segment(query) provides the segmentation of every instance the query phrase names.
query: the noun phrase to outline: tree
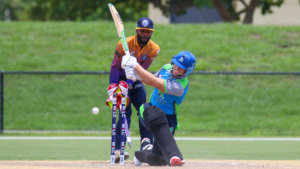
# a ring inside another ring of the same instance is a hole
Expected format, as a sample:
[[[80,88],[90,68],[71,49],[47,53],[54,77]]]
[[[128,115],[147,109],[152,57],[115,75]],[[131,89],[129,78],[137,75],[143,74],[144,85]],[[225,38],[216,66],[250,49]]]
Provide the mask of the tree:
[[[103,19],[112,19],[108,7],[108,1],[104,0],[44,0],[27,0],[31,5],[29,10],[29,14],[31,19],[40,20],[76,20],[81,21]],[[136,21],[139,17],[147,15],[147,10],[148,6],[134,0],[124,0],[120,1],[114,0],[110,0],[109,2],[113,3],[116,7],[121,16],[127,21],[132,21],[132,20]]]
[[[264,15],[272,12],[272,8],[275,6],[280,7],[285,0],[251,0],[248,3],[244,0],[187,0],[183,1],[179,0],[168,0],[164,1],[160,0],[142,0],[147,1],[151,3],[156,7],[162,10],[163,14],[167,15],[170,13],[174,13],[178,15],[185,13],[186,9],[193,6],[197,6],[199,8],[206,6],[215,7],[224,21],[227,22],[231,22],[241,20],[240,18],[242,14],[245,14],[243,21],[244,24],[251,24],[253,21],[253,16],[254,12],[257,7],[261,7],[261,13]],[[239,11],[235,7],[237,3],[243,4],[243,9]]]
[[[17,11],[20,7],[18,1],[14,0],[0,0],[0,20],[16,20],[17,18],[16,13],[16,9]]]
[[[108,8],[108,4],[109,2],[114,4],[124,21],[137,21],[138,17],[147,16],[148,12],[148,4],[145,4],[139,1],[131,0],[124,0],[120,1],[116,0],[62,0],[0,0],[0,10],[3,9],[1,4],[5,4],[2,2],[6,2],[6,6],[12,5],[12,2],[19,2],[22,6],[22,10],[18,13],[20,13],[19,17],[30,20],[41,20],[45,21],[54,20],[65,21],[63,20],[78,21],[87,21],[92,20],[107,19],[111,20],[111,15]],[[1,20],[1,13],[0,18]]]

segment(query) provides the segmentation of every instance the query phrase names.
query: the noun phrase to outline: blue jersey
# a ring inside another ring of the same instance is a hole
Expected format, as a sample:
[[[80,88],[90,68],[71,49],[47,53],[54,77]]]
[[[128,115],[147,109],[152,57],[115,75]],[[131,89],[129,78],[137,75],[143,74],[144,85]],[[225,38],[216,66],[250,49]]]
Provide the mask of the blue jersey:
[[[188,90],[189,84],[187,77],[180,79],[173,77],[171,72],[173,67],[173,65],[169,64],[167,64],[163,66],[163,67],[160,71],[156,73],[156,76],[160,78],[164,79],[164,86],[165,90],[164,93],[163,93],[156,88],[153,91],[149,100],[151,104],[158,107],[164,111],[167,115],[171,115],[178,114],[179,108],[179,106],[182,102]]]

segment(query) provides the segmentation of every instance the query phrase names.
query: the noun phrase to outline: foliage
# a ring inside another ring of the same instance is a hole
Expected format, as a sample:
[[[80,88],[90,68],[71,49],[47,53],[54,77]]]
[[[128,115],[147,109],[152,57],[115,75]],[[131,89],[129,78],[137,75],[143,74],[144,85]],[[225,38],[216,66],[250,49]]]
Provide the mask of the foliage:
[[[276,7],[274,6],[280,7],[284,1],[285,0],[260,0],[258,6],[256,7],[261,7],[261,13],[264,14],[272,13],[272,7]],[[241,3],[245,3],[244,0],[220,0],[223,3],[227,5],[228,5],[228,9],[232,15],[238,15],[238,11],[234,11],[234,3],[236,3],[238,1]],[[200,8],[204,6],[207,6],[212,7],[213,5],[211,0],[194,0],[194,4],[198,7]]]
[[[261,6],[261,13],[264,14],[271,13],[274,12],[270,9],[274,6],[280,7],[284,1],[285,0],[261,0],[259,5]]]
[[[79,21],[86,21],[104,19],[111,19],[111,17],[107,4],[112,2],[116,7],[121,16],[127,21],[135,21],[139,18],[143,16],[147,16],[147,5],[138,1],[130,0],[125,0],[121,1],[113,0],[108,1],[102,0],[96,0],[98,1],[90,0],[24,0],[6,0],[8,5],[12,5],[14,1],[17,2],[23,6],[22,10],[20,9],[23,13],[18,16],[21,18],[27,15],[26,19],[33,20],[39,20],[46,21],[55,20],[60,21],[64,20]],[[15,16],[14,20],[18,19]]]
[[[246,14],[243,20],[244,23],[251,23],[254,11],[254,9],[260,7],[262,14],[272,13],[272,8],[276,6],[280,7],[285,0],[251,0],[248,4],[243,0],[184,0],[186,1],[178,0],[142,0],[138,1],[132,0],[124,0],[120,1],[116,0],[96,0],[98,1],[90,0],[0,0],[0,20],[5,20],[4,11],[10,11],[10,20],[25,20],[23,19],[31,20],[40,20],[44,21],[55,20],[60,21],[64,20],[79,21],[87,21],[103,19],[111,19],[109,11],[107,7],[107,3],[113,3],[116,7],[123,19],[126,18],[126,21],[135,21],[140,17],[148,15],[148,3],[152,3],[156,7],[160,8],[165,16],[171,13],[179,15],[184,14],[189,7],[196,6],[201,9],[204,6],[212,7],[214,6],[219,12],[224,21],[232,22],[241,19],[242,14]],[[238,12],[234,5],[238,2],[244,4],[244,9]]]
[[[21,7],[21,5],[19,1],[17,0],[0,0],[0,20],[17,20],[17,12]]]

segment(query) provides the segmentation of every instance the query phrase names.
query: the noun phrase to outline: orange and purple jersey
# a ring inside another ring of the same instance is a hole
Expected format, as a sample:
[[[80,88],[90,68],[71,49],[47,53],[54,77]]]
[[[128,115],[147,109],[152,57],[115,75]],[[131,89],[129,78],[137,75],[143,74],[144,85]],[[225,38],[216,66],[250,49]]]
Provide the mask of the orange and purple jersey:
[[[151,40],[141,49],[137,41],[137,36],[135,35],[136,36],[131,36],[127,38],[127,40],[129,51],[132,56],[136,57],[137,61],[144,69],[148,69],[152,62],[158,54],[160,50],[160,48],[156,43]],[[126,77],[125,72],[123,68],[121,68],[122,56],[124,56],[125,52],[120,41],[119,41],[116,48],[114,55],[114,58],[112,62],[110,74],[110,83],[118,83],[121,79],[126,81]]]

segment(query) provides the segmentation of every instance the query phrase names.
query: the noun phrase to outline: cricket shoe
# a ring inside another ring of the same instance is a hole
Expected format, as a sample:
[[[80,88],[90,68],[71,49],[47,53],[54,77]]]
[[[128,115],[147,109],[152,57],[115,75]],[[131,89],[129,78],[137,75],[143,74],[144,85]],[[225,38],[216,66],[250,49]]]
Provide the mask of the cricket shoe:
[[[177,156],[173,156],[170,160],[170,166],[182,166],[185,162],[186,161],[182,160]]]
[[[142,151],[146,150],[151,151],[153,148],[153,144],[152,146],[151,142],[149,138],[144,138],[141,143],[140,151],[141,150]]]
[[[119,163],[120,161],[120,150],[115,150],[115,163]],[[128,152],[124,152],[124,160],[127,160],[129,157],[129,153]]]
[[[142,164],[142,162],[137,159],[135,155],[134,158],[134,160],[133,161],[135,166],[141,166]]]
[[[138,166],[142,165],[142,163],[147,163],[151,166],[164,166],[168,165],[168,162],[164,159],[162,155],[158,155],[150,151],[144,150],[142,151],[135,151],[134,163],[137,167]]]

